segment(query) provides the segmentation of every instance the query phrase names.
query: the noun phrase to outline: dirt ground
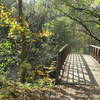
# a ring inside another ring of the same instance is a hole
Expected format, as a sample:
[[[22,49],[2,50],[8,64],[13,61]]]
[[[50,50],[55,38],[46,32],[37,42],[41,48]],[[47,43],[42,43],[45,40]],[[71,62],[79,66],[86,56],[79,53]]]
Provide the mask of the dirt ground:
[[[43,89],[39,91],[38,89],[38,91],[33,89],[27,89],[25,90],[15,87],[17,89],[13,91],[15,92],[10,91],[11,96],[10,94],[10,96],[5,96],[0,98],[0,100],[100,100],[100,86],[90,86],[80,85],[82,86],[78,85],[71,85],[65,84],[67,85],[62,84],[64,85],[57,85],[51,88],[43,88]],[[8,87],[8,83],[6,88],[6,86],[0,89],[0,91],[3,89],[8,89],[8,90],[12,88],[13,89],[14,89],[12,85]]]
[[[46,90],[42,93],[46,95],[45,96],[48,98],[44,100],[100,100],[100,87],[98,86],[85,86],[73,85],[75,86],[71,85],[60,85],[58,86],[57,86],[51,89],[47,90]]]

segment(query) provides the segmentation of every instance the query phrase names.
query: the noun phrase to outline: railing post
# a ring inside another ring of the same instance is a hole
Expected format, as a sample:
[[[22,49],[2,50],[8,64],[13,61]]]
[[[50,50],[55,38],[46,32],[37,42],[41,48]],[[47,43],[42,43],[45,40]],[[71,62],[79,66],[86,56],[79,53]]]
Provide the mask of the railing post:
[[[63,66],[66,58],[68,56],[69,50],[69,45],[68,44],[66,45],[60,49],[58,53],[57,62],[56,75],[56,82],[58,83],[61,79],[61,71],[63,70]]]
[[[60,80],[59,79],[60,72],[60,68],[61,64],[60,66],[61,63],[60,54],[59,52],[57,58],[57,62],[56,75],[56,81]]]
[[[89,46],[90,50],[89,51],[92,56],[99,62],[100,62],[100,47],[93,45],[91,45]]]

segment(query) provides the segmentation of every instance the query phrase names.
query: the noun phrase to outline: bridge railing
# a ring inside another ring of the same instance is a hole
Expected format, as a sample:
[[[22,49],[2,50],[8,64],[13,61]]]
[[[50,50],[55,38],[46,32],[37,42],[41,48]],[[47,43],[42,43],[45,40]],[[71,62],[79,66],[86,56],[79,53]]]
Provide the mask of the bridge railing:
[[[94,45],[90,45],[89,47],[89,51],[92,56],[99,62],[100,62],[100,47]]]
[[[60,75],[61,71],[63,68],[64,63],[66,59],[66,58],[68,55],[70,51],[70,46],[67,44],[61,48],[58,53],[57,62],[56,75],[56,81],[60,80]]]

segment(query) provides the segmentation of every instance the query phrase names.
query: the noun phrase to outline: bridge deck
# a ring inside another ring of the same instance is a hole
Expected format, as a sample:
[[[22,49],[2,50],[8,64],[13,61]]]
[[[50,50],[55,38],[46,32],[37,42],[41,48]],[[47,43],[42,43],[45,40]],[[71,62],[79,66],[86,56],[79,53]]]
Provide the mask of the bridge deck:
[[[100,65],[92,56],[88,55],[73,54],[69,54],[68,57],[67,57],[65,62],[63,66],[63,71],[61,71],[62,79],[64,83],[78,84],[91,85],[100,85]]]

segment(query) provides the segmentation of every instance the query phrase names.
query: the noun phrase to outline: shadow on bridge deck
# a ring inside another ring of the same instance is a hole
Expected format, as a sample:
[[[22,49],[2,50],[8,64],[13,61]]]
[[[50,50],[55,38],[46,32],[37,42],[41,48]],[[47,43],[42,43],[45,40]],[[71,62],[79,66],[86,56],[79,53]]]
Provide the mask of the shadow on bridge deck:
[[[62,79],[62,83],[74,84],[87,85],[100,85],[100,77],[99,79],[100,75],[100,64],[96,62],[94,58],[88,55],[73,54],[69,54],[65,61],[64,65],[63,66],[63,70],[61,71]]]

